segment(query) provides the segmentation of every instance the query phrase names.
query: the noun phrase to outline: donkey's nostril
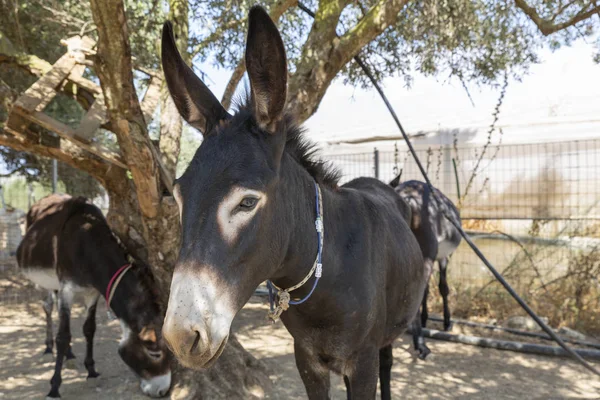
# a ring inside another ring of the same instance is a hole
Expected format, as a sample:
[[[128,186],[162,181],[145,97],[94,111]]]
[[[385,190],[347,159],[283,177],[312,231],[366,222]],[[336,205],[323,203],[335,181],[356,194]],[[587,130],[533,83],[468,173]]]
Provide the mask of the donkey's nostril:
[[[194,331],[196,335],[196,337],[194,341],[190,350],[190,353],[193,353],[195,349],[199,348],[198,347],[199,342],[201,337],[200,336],[200,332],[198,331]]]

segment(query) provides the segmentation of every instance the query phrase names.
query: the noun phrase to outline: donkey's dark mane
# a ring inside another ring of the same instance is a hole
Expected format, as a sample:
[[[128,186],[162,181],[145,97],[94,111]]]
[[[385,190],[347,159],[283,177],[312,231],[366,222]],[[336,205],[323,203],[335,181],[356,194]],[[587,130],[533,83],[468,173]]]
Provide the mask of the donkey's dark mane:
[[[294,118],[289,114],[285,114],[283,124],[283,132],[286,136],[286,141],[285,152],[289,155],[301,166],[319,183],[333,188],[337,188],[341,176],[341,172],[329,162],[321,160],[316,156],[319,150],[317,145],[313,142],[305,137],[305,129],[296,123]],[[250,111],[251,100],[248,89],[245,94],[234,100],[234,108],[236,111],[235,119],[239,118],[243,118],[247,120],[254,120]]]
[[[291,117],[285,117],[290,120],[286,122],[286,152],[291,156],[318,182],[331,187],[336,188],[341,177],[340,171],[330,163],[317,158],[318,148],[316,144],[305,137],[304,134],[305,130],[296,124]]]

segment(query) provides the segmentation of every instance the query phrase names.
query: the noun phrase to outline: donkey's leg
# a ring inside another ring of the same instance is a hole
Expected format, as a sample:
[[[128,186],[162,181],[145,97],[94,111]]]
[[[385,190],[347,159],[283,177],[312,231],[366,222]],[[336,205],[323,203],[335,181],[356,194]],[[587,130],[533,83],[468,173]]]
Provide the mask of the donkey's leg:
[[[443,306],[444,330],[447,331],[451,330],[452,326],[451,321],[451,316],[448,302],[449,288],[447,281],[447,272],[448,258],[444,258],[439,261],[440,277],[439,284],[439,288],[443,301]]]
[[[70,343],[69,346],[67,350],[67,352],[65,356],[66,360],[71,360],[76,358],[72,350],[72,346]]]
[[[88,372],[88,378],[97,378],[100,374],[95,369],[95,363],[93,357],[93,341],[96,328],[96,310],[99,297],[99,293],[94,293],[87,296],[85,300],[87,309],[87,314],[85,322],[83,326],[83,332],[86,339],[86,355],[84,364]]]
[[[425,360],[426,358],[431,352],[425,343],[420,319],[420,312],[418,311],[413,322],[411,327],[414,347],[418,354],[419,359]]]
[[[420,317],[422,327],[426,327],[428,318],[428,308],[427,303],[429,291],[429,285],[428,283],[425,287],[424,295],[422,300],[422,304],[421,319]]]
[[[49,290],[45,299],[43,302],[43,307],[46,317],[46,338],[45,342],[46,348],[43,355],[47,354],[52,355],[54,342],[52,322],[52,314],[54,303],[54,292],[51,290]]]
[[[433,267],[433,262],[431,258],[425,258],[424,264],[424,268],[427,278],[427,283],[425,286],[422,302],[422,310],[417,312],[417,314],[411,328],[413,337],[413,342],[415,350],[418,351],[418,357],[424,361],[431,352],[425,343],[424,337],[422,332],[422,328],[426,327],[428,316],[428,308],[427,303],[429,291],[429,281]]]
[[[345,379],[348,395],[348,399],[357,400],[367,400],[376,398],[377,380],[377,376],[379,360],[379,352],[377,348],[369,347],[359,351],[354,361],[353,365],[349,368],[351,374],[346,374]]]
[[[296,363],[299,372],[305,387],[309,400],[319,400],[330,399],[330,374],[328,369],[322,362],[316,354],[300,345],[295,340],[294,348]]]
[[[423,305],[421,313],[421,325],[424,329],[427,325],[427,321],[429,318],[429,312],[427,309],[427,299],[429,296],[429,280],[433,271],[433,258],[425,257],[425,262],[423,267],[425,271],[425,276],[427,276],[427,283],[425,286],[425,292],[423,295],[423,301],[421,304]]]
[[[63,367],[64,368],[68,369],[75,370],[77,369],[76,358],[72,350],[72,348],[71,344],[70,344],[65,355],[65,361]]]
[[[392,345],[391,344],[379,350],[379,374],[380,382],[381,400],[391,400],[391,390],[390,386],[391,378],[391,372],[393,361]],[[418,320],[417,323],[418,326]]]
[[[64,358],[68,350],[71,341],[70,322],[70,315],[73,297],[72,289],[67,286],[69,285],[60,285],[62,286],[58,294],[58,301],[59,323],[58,332],[56,338],[56,344],[57,352],[55,368],[55,372],[50,382],[51,384],[51,389],[47,397],[50,398],[59,398],[59,388],[62,382],[61,373]]]

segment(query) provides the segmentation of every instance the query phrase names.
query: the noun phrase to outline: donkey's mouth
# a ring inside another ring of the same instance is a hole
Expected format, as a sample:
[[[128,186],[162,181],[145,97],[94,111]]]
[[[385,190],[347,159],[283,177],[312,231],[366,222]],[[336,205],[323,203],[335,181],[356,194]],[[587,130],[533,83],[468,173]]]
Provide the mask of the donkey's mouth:
[[[202,367],[204,369],[210,368],[215,363],[222,353],[228,341],[228,336],[226,336],[215,353],[214,354]]]
[[[195,369],[198,370],[203,369],[207,369],[214,365],[224,350],[226,345],[228,341],[228,336],[226,336],[220,344],[217,350],[213,353],[209,350],[199,355],[191,352],[186,356],[181,356],[177,357],[180,363],[187,368]],[[192,351],[198,351],[198,345],[200,341],[199,341],[197,337],[192,347]]]

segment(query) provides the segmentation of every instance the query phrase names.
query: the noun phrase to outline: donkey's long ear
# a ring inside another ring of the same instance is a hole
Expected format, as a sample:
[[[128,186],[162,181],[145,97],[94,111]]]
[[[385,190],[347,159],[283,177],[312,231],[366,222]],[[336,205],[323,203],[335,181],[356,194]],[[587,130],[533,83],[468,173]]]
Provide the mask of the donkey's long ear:
[[[274,131],[275,125],[282,117],[286,99],[287,89],[287,61],[283,42],[277,28],[265,10],[259,6],[253,6],[249,14],[249,24],[246,48],[245,60],[251,87],[253,113],[260,126],[270,132]]]
[[[176,46],[171,23],[167,22],[163,25],[161,54],[163,70],[169,91],[180,114],[187,122],[205,134],[220,121],[230,117],[228,113],[204,83],[198,78],[190,67],[183,60]]]
[[[396,188],[400,183],[401,173],[393,179],[389,184],[392,188]]]

